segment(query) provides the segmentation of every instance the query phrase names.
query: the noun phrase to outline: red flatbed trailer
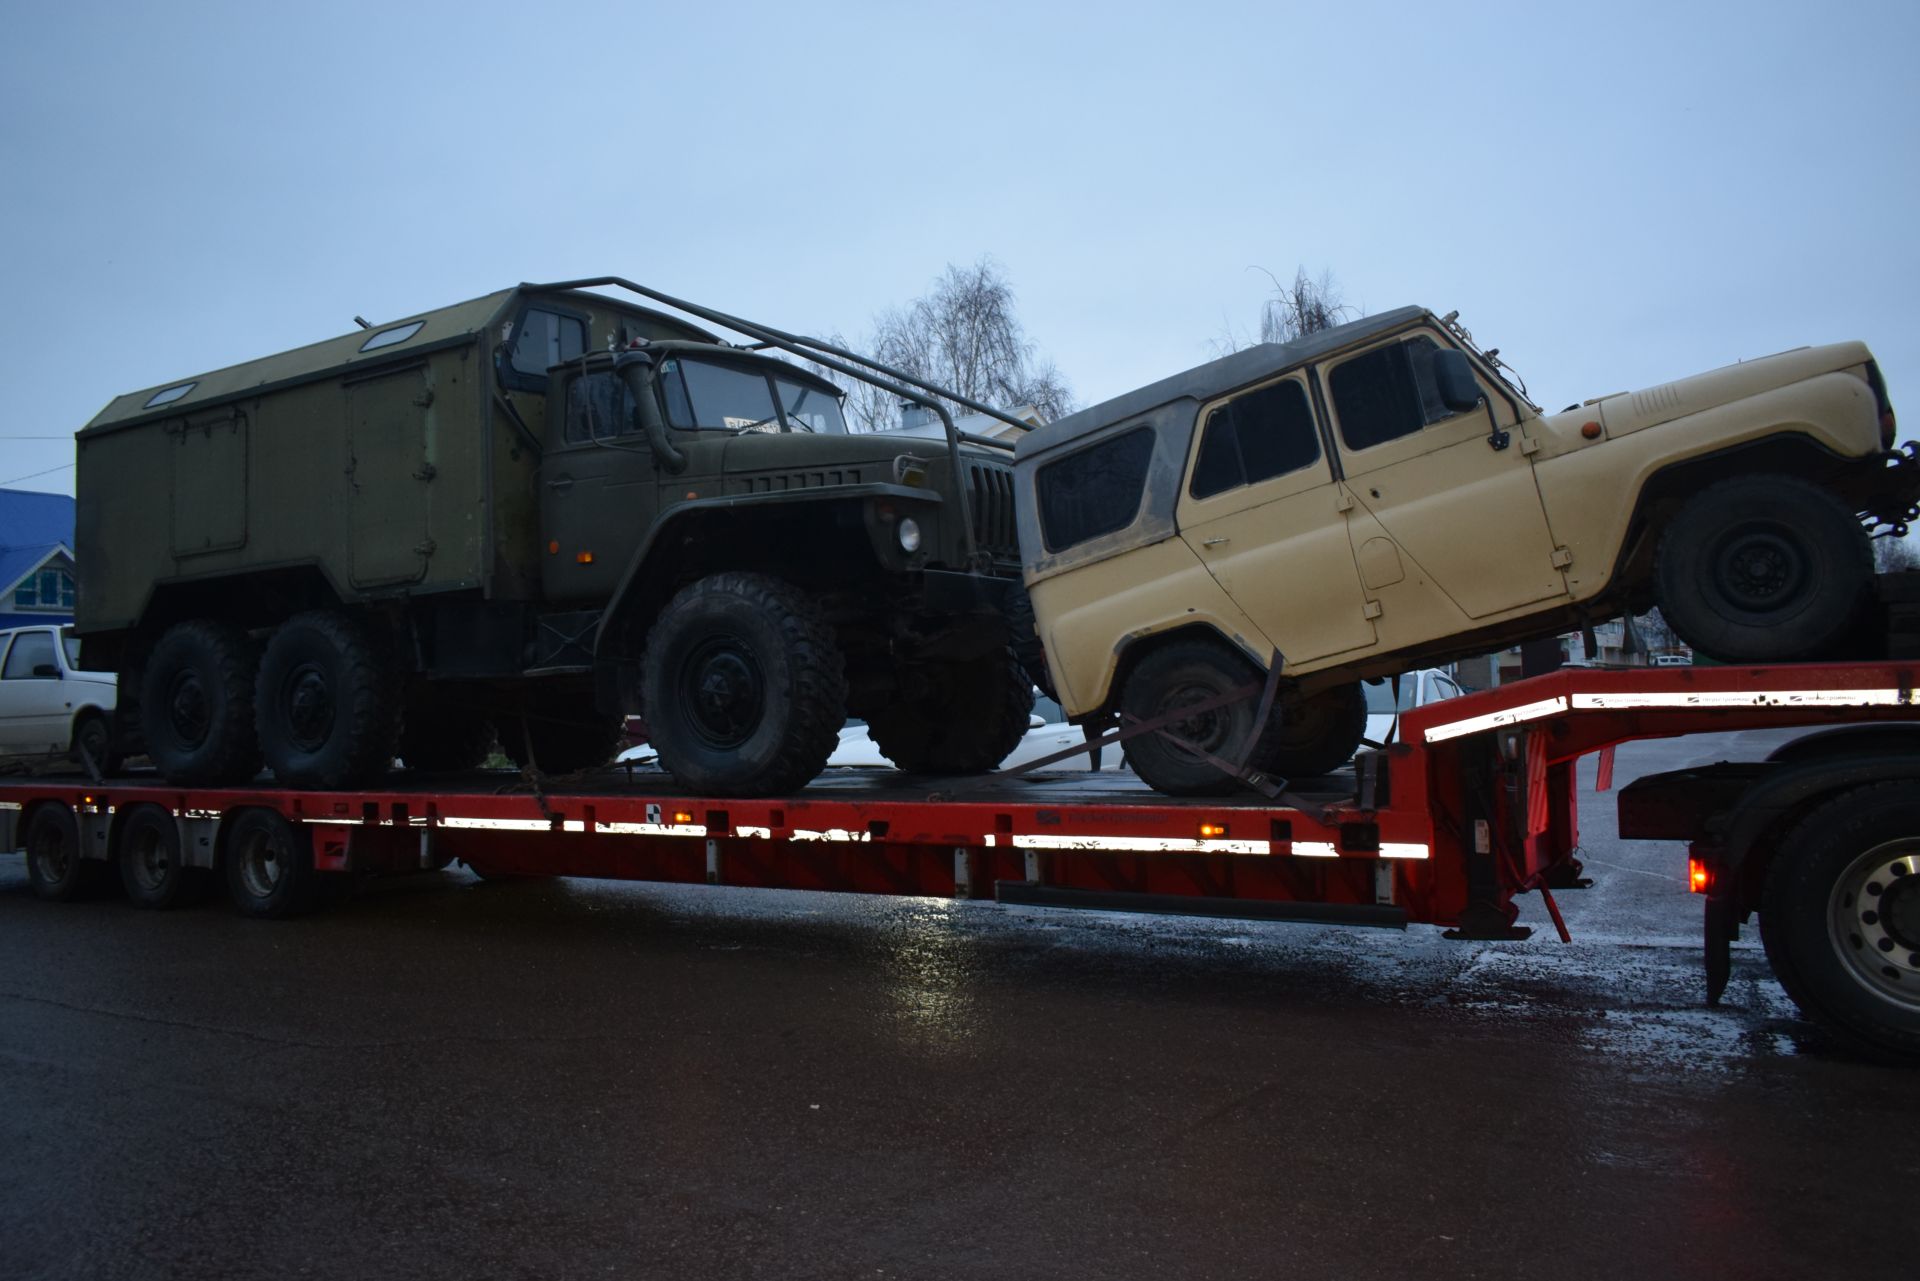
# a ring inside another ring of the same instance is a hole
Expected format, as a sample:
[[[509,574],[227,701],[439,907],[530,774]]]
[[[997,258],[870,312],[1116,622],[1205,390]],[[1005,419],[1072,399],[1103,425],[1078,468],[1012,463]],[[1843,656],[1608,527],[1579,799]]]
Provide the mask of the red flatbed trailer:
[[[34,888],[47,898],[76,897],[117,867],[136,900],[162,907],[178,900],[181,882],[222,868],[237,907],[256,916],[287,916],[314,906],[335,873],[409,870],[461,861],[484,877],[555,875],[968,898],[1028,904],[1375,925],[1436,924],[1460,938],[1518,938],[1516,896],[1537,890],[1559,926],[1552,889],[1581,885],[1574,768],[1579,757],[1633,739],[1772,727],[1862,725],[1807,748],[1784,772],[1766,761],[1642,780],[1621,794],[1622,835],[1690,840],[1694,887],[1706,896],[1709,1000],[1725,982],[1727,943],[1767,897],[1770,867],[1794,856],[1781,834],[1866,786],[1901,837],[1875,856],[1882,882],[1902,867],[1866,944],[1846,943],[1846,911],[1827,903],[1806,913],[1832,926],[1824,946],[1892,955],[1893,979],[1869,973],[1887,957],[1866,956],[1851,992],[1842,955],[1840,1000],[1807,931],[1764,931],[1774,967],[1802,1007],[1858,1046],[1920,1055],[1920,871],[1920,731],[1920,711],[1913,663],[1564,670],[1405,713],[1399,745],[1360,755],[1352,775],[1301,783],[1280,801],[1168,799],[1123,776],[1078,772],[912,785],[830,774],[796,797],[720,799],[679,794],[665,775],[618,771],[541,789],[504,771],[343,792],[298,792],[272,786],[177,788],[137,774],[98,781],[51,777],[0,784],[0,849],[25,845]],[[1833,899],[1794,865],[1803,893]]]

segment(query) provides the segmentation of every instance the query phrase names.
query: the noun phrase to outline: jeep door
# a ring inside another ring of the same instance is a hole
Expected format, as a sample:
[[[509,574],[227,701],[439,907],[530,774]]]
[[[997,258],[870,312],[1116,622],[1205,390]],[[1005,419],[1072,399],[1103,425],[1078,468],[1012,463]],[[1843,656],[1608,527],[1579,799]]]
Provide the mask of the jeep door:
[[[1305,375],[1295,374],[1203,406],[1177,514],[1181,535],[1230,597],[1292,665],[1370,646],[1376,638],[1365,603],[1328,452],[1314,415]]]
[[[1380,608],[1383,643],[1399,646],[1441,636],[1472,621],[1567,595],[1533,471],[1526,428],[1503,392],[1480,379],[1487,400],[1473,410],[1453,412],[1441,402],[1432,373],[1432,360],[1443,344],[1436,333],[1406,334],[1329,363],[1318,370],[1330,404],[1341,466],[1357,508],[1350,520],[1355,557]],[[1489,441],[1496,420],[1506,439]]]

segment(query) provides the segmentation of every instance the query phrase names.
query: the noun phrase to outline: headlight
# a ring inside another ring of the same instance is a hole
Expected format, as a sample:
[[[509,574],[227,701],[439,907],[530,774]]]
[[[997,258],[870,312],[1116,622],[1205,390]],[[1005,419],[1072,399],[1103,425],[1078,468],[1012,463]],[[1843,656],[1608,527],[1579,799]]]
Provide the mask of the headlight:
[[[900,519],[897,526],[897,536],[901,549],[910,554],[918,551],[921,545],[921,531],[916,521],[910,517]]]

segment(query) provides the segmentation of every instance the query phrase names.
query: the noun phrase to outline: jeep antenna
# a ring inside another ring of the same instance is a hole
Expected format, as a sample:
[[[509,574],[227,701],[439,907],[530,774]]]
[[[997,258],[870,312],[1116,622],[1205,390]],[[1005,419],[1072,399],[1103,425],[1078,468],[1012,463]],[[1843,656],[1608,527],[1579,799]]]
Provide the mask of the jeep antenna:
[[[358,314],[353,317],[355,323],[363,330],[372,328],[371,324]]]

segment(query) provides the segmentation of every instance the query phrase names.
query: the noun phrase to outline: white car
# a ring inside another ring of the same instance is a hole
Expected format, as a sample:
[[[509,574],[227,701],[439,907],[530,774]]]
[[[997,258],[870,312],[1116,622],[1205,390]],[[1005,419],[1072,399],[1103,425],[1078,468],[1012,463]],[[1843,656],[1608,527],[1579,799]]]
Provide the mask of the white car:
[[[1363,683],[1363,690],[1367,706],[1367,726],[1364,737],[1372,743],[1383,745],[1397,740],[1398,718],[1401,712],[1460,695],[1465,691],[1444,671],[1430,668],[1408,672],[1398,678],[1399,685],[1397,698],[1392,680],[1386,679]]]
[[[82,746],[103,772],[111,769],[110,726],[117,695],[117,677],[113,673],[82,670],[78,665],[79,645],[70,628],[48,625],[0,630],[0,758],[44,757],[64,754],[79,762]]]

